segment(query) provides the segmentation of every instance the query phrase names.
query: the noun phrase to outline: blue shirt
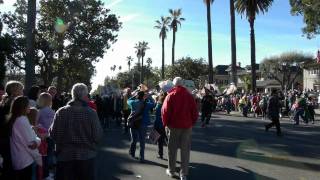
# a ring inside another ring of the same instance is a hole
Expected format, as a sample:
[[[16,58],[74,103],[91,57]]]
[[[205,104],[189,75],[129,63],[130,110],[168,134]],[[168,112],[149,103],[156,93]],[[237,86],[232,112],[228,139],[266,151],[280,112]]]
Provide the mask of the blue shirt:
[[[154,123],[154,127],[157,128],[163,128],[163,124],[161,116],[161,112],[162,104],[158,103],[157,104],[155,110],[156,108],[156,119]]]
[[[143,110],[142,126],[146,127],[151,124],[150,119],[149,113],[152,108],[154,108],[155,104],[153,99],[151,98],[147,98],[145,101],[144,112]],[[141,103],[143,103],[144,102],[140,100],[135,98],[136,97],[132,97],[128,99],[127,103],[131,110],[132,111],[136,111],[140,104]]]

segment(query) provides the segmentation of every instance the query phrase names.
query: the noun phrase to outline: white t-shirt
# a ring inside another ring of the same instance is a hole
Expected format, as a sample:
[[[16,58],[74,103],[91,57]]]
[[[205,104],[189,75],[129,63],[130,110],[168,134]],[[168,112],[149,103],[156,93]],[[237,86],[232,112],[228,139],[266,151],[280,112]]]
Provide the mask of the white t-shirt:
[[[41,165],[42,161],[41,160],[41,156],[39,153],[38,149],[31,150],[28,146],[30,145],[34,142],[35,142],[39,145],[41,141],[36,135],[26,116],[21,116],[19,117],[18,117],[13,125],[12,132],[12,134],[10,138],[10,142],[12,161],[13,168],[16,170],[20,170],[25,168],[30,165],[35,161],[36,161],[38,165]]]

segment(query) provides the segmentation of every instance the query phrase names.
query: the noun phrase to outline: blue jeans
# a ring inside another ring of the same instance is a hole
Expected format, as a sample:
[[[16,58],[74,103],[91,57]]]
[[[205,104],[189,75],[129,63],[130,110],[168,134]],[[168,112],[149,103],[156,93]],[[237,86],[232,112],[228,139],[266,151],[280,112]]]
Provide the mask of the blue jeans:
[[[135,156],[136,147],[136,143],[138,142],[139,139],[140,147],[140,159],[143,160],[144,160],[144,156],[145,142],[147,127],[144,127],[142,126],[138,129],[134,129],[130,128],[131,140],[131,144],[129,153],[133,156]]]

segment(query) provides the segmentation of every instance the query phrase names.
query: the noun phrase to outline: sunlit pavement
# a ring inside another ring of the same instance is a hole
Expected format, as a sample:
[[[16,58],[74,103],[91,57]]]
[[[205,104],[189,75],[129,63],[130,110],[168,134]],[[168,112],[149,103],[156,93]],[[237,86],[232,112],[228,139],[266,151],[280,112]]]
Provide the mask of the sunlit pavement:
[[[268,119],[264,121],[259,118],[244,118],[235,113],[231,116],[227,116],[220,113],[214,115],[209,126],[201,129],[199,121],[193,131],[192,147],[189,179],[198,180],[208,179],[225,180],[271,180],[275,179],[300,180],[320,180],[320,121],[316,121],[316,125],[311,124],[307,125],[294,126],[292,122],[285,118],[281,120],[284,137],[277,137],[274,128],[267,132],[264,131],[264,124],[269,123]],[[165,175],[165,170],[167,166],[167,160],[156,159],[157,153],[157,146],[152,144],[147,144],[145,154],[146,163],[140,164],[138,160],[132,158],[128,155],[129,141],[129,135],[123,135],[121,130],[114,125],[107,131],[97,159],[97,179],[101,180],[110,179],[129,179],[160,180],[173,179]],[[139,148],[137,148],[136,157],[139,153]],[[177,160],[181,161],[179,155]]]

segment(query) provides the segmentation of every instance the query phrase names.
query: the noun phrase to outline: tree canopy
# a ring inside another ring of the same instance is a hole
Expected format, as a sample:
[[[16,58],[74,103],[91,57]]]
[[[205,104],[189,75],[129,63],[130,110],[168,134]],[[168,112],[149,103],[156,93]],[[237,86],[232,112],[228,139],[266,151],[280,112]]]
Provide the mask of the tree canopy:
[[[167,79],[173,79],[173,78],[178,76],[183,78],[184,79],[193,80],[197,86],[198,84],[199,86],[200,77],[203,76],[208,76],[208,66],[202,58],[196,59],[194,59],[190,57],[186,57],[179,59],[175,64],[174,66],[168,66],[167,69],[166,74],[165,74]]]
[[[320,33],[320,1],[318,0],[290,0],[291,8],[291,13],[294,15],[302,15],[304,19],[305,27],[302,28],[303,33],[308,37],[306,38],[312,38],[316,35]]]
[[[263,75],[268,78],[273,79],[279,82],[283,90],[287,87],[291,87],[292,85],[299,76],[302,77],[303,70],[302,69],[302,64],[305,62],[311,61],[314,59],[312,55],[305,54],[296,52],[289,52],[267,58],[266,58],[262,61],[260,70],[261,70]]]
[[[37,15],[36,36],[36,40],[35,44],[36,50],[36,55],[35,60],[37,72],[45,85],[50,85],[57,76],[63,77],[62,86],[63,90],[68,90],[74,82],[82,82],[90,84],[91,78],[95,73],[95,69],[93,63],[98,62],[103,56],[106,50],[117,40],[117,36],[116,32],[121,28],[121,24],[115,14],[111,14],[109,9],[106,9],[101,1],[91,0],[76,1],[68,0],[40,0],[40,7]],[[11,56],[7,57],[7,63],[24,70],[26,41],[25,37],[27,5],[26,0],[17,0],[15,7],[15,11],[3,14],[2,19],[7,26],[7,32],[13,39],[14,52]]]

